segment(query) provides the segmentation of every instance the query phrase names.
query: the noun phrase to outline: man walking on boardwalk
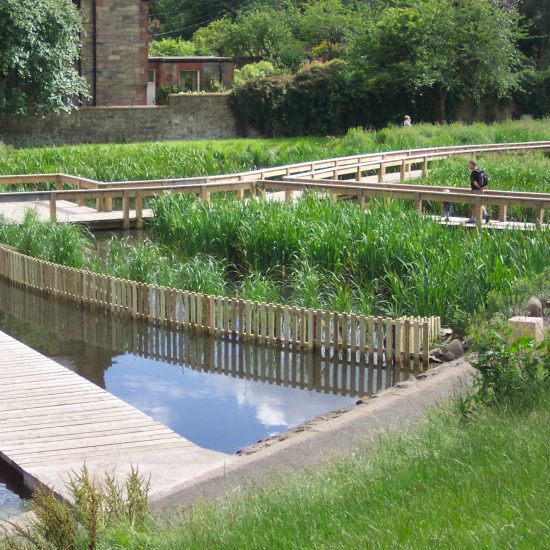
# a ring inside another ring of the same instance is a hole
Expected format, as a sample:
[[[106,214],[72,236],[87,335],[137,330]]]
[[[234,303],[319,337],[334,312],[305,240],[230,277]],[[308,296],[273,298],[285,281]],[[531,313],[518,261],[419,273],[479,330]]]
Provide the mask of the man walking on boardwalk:
[[[471,189],[471,193],[476,194],[483,194],[488,181],[487,175],[477,167],[476,161],[470,160],[468,166],[471,172],[470,177]],[[482,204],[481,208],[481,212],[486,223],[488,223],[490,218],[488,212]],[[472,206],[471,216],[467,223],[475,223],[476,220],[475,215],[475,206]]]

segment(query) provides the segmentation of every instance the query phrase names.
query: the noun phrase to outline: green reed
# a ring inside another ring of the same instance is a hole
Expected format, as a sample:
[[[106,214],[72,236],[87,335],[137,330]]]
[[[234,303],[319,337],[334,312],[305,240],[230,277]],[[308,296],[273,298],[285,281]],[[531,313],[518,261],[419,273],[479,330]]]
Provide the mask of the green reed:
[[[506,292],[515,278],[542,271],[549,263],[550,231],[538,230],[531,232],[508,231],[494,232],[445,227],[423,218],[407,204],[397,201],[372,201],[364,213],[352,202],[335,202],[308,194],[293,204],[252,200],[248,203],[219,199],[208,205],[192,197],[168,196],[158,198],[154,204],[153,234],[156,241],[186,257],[207,253],[233,266],[237,278],[245,279],[254,273],[270,271],[279,282],[281,295],[289,302],[308,307],[396,315],[440,315],[448,322],[458,322],[465,313],[482,309],[489,291]]]
[[[444,125],[419,124],[409,128],[389,127],[376,132],[365,132],[361,129],[352,129],[342,137],[311,137],[280,139],[244,139],[209,141],[189,141],[149,143],[89,145],[17,149],[6,147],[0,149],[0,174],[48,173],[61,172],[106,181],[184,177],[219,174],[249,170],[256,168],[370,152],[446,145],[492,143],[544,140],[550,135],[550,119],[536,121],[512,121],[489,125],[483,124],[466,125],[459,123]]]

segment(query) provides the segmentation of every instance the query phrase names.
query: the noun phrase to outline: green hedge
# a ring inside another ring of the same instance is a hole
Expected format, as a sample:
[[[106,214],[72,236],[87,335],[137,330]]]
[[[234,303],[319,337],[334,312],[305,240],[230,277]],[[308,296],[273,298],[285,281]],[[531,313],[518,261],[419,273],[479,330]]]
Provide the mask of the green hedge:
[[[368,89],[360,79],[353,81],[349,70],[344,62],[336,60],[328,63],[311,63],[294,75],[269,76],[248,81],[234,89],[230,96],[230,105],[244,135],[248,135],[251,129],[265,136],[331,135],[341,134],[353,127],[382,127],[392,123],[400,123],[405,114],[412,114],[415,121],[433,121],[431,103],[421,96],[412,97],[403,90],[393,88],[389,90]]]
[[[525,71],[521,81],[521,86],[522,90],[514,95],[514,100],[520,114],[530,114],[537,118],[542,118],[550,115],[550,70],[544,71]]]

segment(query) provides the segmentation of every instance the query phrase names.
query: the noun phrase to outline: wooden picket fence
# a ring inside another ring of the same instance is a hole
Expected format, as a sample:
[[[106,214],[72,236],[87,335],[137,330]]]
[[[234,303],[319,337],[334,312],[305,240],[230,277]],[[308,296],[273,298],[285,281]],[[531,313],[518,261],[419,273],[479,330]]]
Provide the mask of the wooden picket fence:
[[[348,354],[370,364],[419,368],[428,366],[430,343],[440,337],[440,317],[421,318],[417,317],[396,319],[347,314],[248,301],[235,298],[213,296],[136,282],[63,266],[27,256],[0,244],[0,275],[15,284],[57,297],[73,301],[82,306],[145,321],[149,323],[176,327],[185,330],[195,330],[231,340],[248,341],[290,349],[316,350],[327,355],[339,353]]]

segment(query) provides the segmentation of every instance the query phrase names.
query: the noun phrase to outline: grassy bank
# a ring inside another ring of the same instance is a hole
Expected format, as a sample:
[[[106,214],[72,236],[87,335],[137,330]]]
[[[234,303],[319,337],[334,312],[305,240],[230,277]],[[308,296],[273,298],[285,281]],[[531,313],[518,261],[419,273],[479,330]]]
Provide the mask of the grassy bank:
[[[422,124],[407,128],[391,127],[375,132],[352,130],[342,137],[325,137],[311,138],[166,142],[158,143],[92,145],[17,149],[6,147],[0,148],[0,174],[45,173],[60,172],[107,181],[181,177],[218,174],[249,170],[254,168],[370,152],[434,146],[543,140],[550,136],[550,119],[538,121],[517,121],[488,125],[482,124],[466,125],[458,123],[438,126]]]
[[[547,511],[550,503],[547,481],[550,446],[548,427],[550,420],[550,392],[546,391],[528,412],[519,412],[508,409],[484,408],[467,420],[452,411],[434,413],[421,428],[411,433],[387,437],[354,457],[340,460],[332,466],[259,490],[239,501],[200,506],[167,530],[154,529],[139,533],[123,527],[124,536],[113,533],[104,548],[180,549],[185,548],[410,548],[546,548],[550,542],[550,524]]]

